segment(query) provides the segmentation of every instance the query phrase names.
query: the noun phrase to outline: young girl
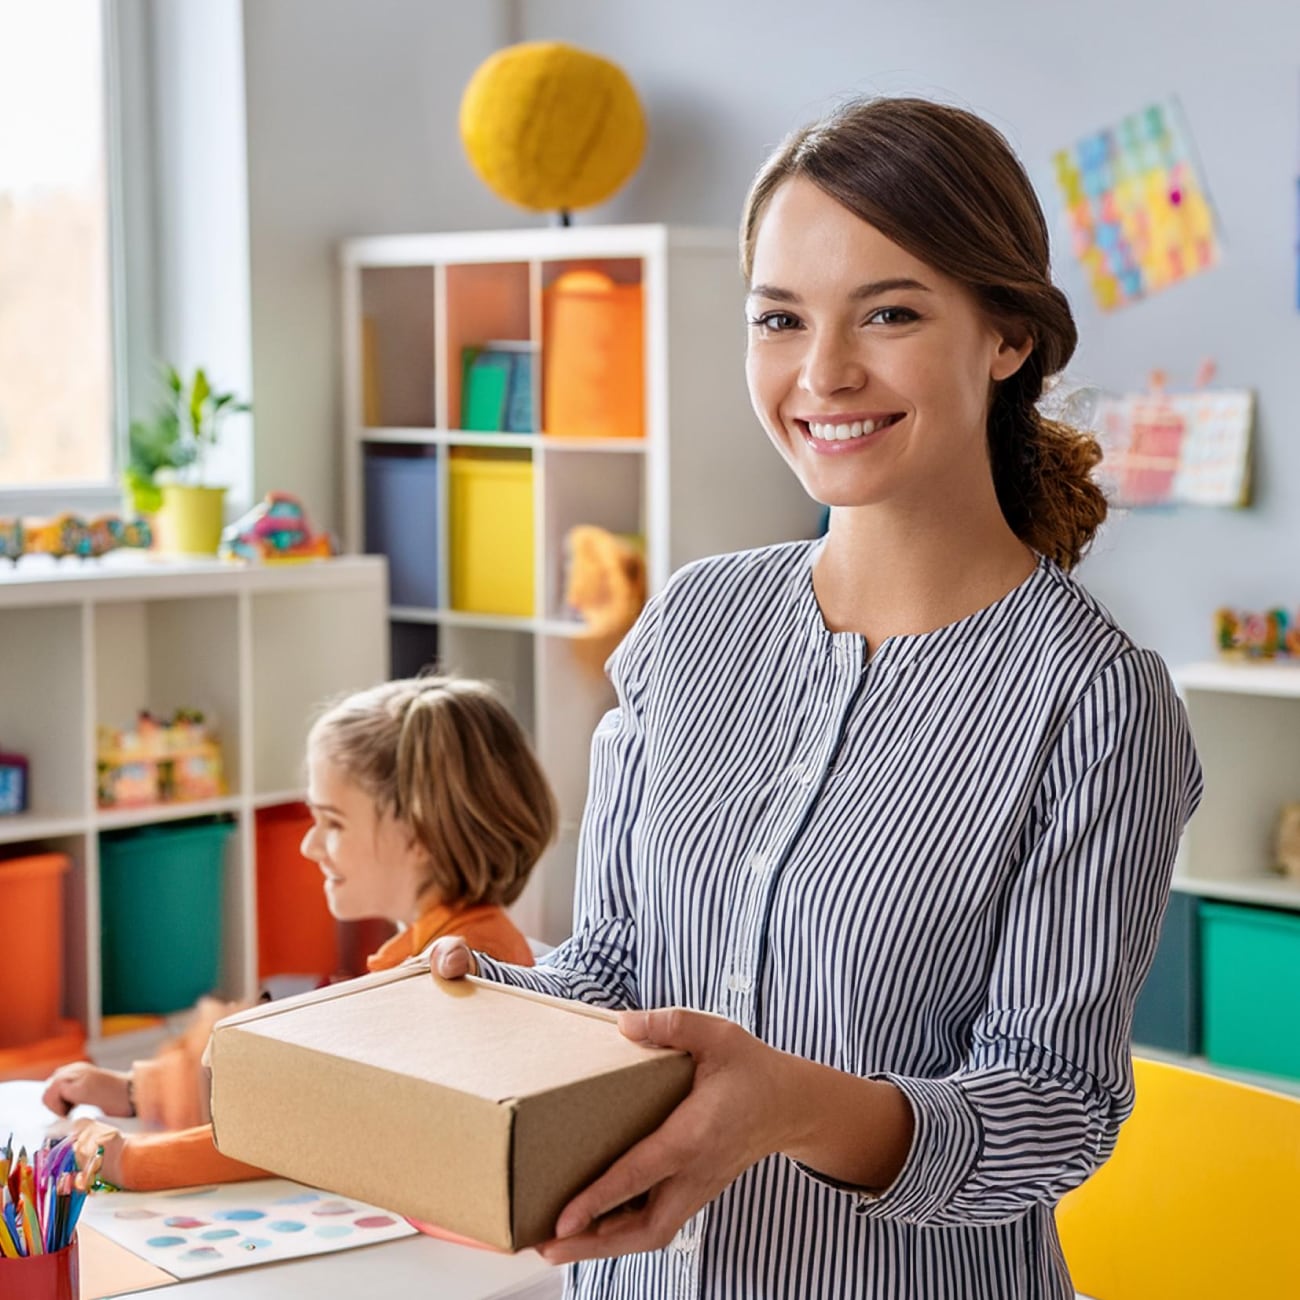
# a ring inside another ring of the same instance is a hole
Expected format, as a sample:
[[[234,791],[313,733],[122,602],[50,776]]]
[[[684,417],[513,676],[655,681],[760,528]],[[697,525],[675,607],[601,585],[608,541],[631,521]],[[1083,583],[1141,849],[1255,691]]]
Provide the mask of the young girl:
[[[747,375],[757,417],[803,487],[832,510],[828,538],[704,560],[675,574],[610,660],[619,706],[596,729],[573,937],[531,971],[470,952],[473,943],[442,939],[433,963],[444,978],[468,972],[619,1009],[627,1037],[690,1051],[696,1062],[694,1090],[667,1120],[565,1207],[544,1256],[575,1265],[566,1294],[579,1300],[742,1296],[842,1300],[1065,1300],[1073,1295],[1054,1227],[1053,1204],[1107,1158],[1133,1102],[1129,1035],[1134,1002],[1154,951],[1180,832],[1200,798],[1201,778],[1185,714],[1161,659],[1135,645],[1070,574],[1105,515],[1093,438],[1038,414],[1044,379],[1068,363],[1076,342],[1069,304],[1049,278],[1047,227],[1025,173],[998,131],[968,112],[916,99],[859,101],[789,139],[759,172],[742,220],[742,264],[749,283]]]
[[[307,748],[308,796],[314,823],[301,845],[303,854],[319,865],[330,910],[340,921],[382,916],[403,927],[367,961],[371,971],[391,969],[444,934],[465,934],[476,946],[508,962],[531,965],[530,946],[503,909],[517,898],[555,829],[554,796],[522,730],[490,688],[476,681],[430,676],[392,682],[351,696],[323,713],[310,732]],[[207,1077],[199,1062],[213,1022],[235,1008],[206,999],[190,1032],[152,1061],[137,1063],[130,1072],[107,1071],[86,1063],[63,1067],[46,1084],[45,1105],[59,1114],[82,1102],[97,1105],[109,1116],[139,1115],[148,1124],[178,1131],[123,1136],[107,1125],[89,1121],[80,1142],[104,1145],[103,1178],[124,1189],[149,1190],[262,1176],[263,1172],[222,1156],[214,1147],[207,1109]]]

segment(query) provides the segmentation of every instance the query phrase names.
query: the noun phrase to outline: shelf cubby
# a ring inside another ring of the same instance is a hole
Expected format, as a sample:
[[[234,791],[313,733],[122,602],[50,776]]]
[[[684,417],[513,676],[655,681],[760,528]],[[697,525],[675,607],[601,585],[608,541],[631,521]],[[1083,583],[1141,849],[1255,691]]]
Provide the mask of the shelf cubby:
[[[82,658],[82,611],[76,606],[0,608],[0,643],[3,647],[4,694],[0,709],[0,749],[21,754],[28,758],[29,812],[0,817],[0,839],[27,833],[43,834],[51,823],[77,818],[84,810],[88,779],[88,738],[85,725],[85,683]]]
[[[367,427],[398,428],[435,426],[436,420],[436,382],[435,289],[433,268],[426,266],[385,266],[366,269],[360,280],[360,311],[361,381],[356,418]]]
[[[567,561],[566,540],[570,530],[577,525],[593,525],[618,535],[634,538],[643,546],[646,533],[646,490],[644,457],[566,447],[562,450],[547,448],[544,452],[545,468],[542,478],[542,597],[540,608],[546,618],[554,620],[576,619],[579,615],[565,604]]]
[[[116,730],[131,726],[142,708],[160,719],[168,719],[179,709],[200,711],[220,742],[227,790],[237,792],[242,784],[240,731],[239,608],[235,595],[227,596],[103,602],[94,607],[94,647],[96,724]]]
[[[465,425],[463,414],[463,350],[467,347],[480,347],[489,342],[505,341],[526,344],[532,342],[531,269],[528,262],[491,262],[447,265],[445,272],[446,323],[444,327],[446,344],[444,364],[446,378],[447,404],[446,413],[438,422],[441,427],[461,430]]]
[[[489,682],[496,687],[520,723],[531,736],[535,731],[536,703],[535,670],[532,633],[525,630],[505,630],[448,624],[439,629],[439,664],[442,669]]]

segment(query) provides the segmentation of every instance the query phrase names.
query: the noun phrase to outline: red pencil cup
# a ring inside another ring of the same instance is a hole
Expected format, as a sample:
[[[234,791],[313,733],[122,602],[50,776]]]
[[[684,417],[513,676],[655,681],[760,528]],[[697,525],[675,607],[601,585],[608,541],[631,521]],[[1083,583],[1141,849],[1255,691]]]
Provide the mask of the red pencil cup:
[[[0,1300],[79,1300],[79,1272],[77,1239],[75,1233],[70,1244],[57,1252],[12,1259],[0,1255]]]

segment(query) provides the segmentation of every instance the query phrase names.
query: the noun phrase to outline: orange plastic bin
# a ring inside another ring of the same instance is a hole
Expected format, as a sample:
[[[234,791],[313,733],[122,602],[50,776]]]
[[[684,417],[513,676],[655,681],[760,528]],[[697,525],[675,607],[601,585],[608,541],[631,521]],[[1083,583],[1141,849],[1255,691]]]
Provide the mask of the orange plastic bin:
[[[8,994],[0,999],[0,1049],[25,1046],[53,1036],[60,1027],[64,936],[62,900],[62,879],[70,864],[66,854],[48,853],[0,861],[0,917],[5,918],[6,969],[10,983]]]
[[[320,868],[300,854],[300,845],[312,822],[310,811],[301,803],[258,810],[256,817],[256,844],[259,978],[277,975],[332,975],[339,970],[338,926],[327,907]]]
[[[642,438],[645,430],[645,403],[643,302],[641,284],[619,284],[600,271],[575,269],[562,275],[544,291],[543,414],[545,433],[567,437]]]

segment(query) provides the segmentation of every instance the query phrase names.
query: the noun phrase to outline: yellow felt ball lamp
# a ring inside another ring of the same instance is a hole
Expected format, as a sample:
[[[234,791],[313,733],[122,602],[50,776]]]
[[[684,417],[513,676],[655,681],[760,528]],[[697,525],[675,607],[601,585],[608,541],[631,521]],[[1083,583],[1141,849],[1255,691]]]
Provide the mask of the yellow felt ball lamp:
[[[566,224],[568,211],[597,205],[612,196],[636,170],[644,152],[646,133],[645,116],[635,91],[623,70],[604,58],[562,42],[527,42],[503,48],[484,62],[472,77],[461,100],[460,132],[468,157],[479,177],[499,196],[530,211],[558,211]]]

